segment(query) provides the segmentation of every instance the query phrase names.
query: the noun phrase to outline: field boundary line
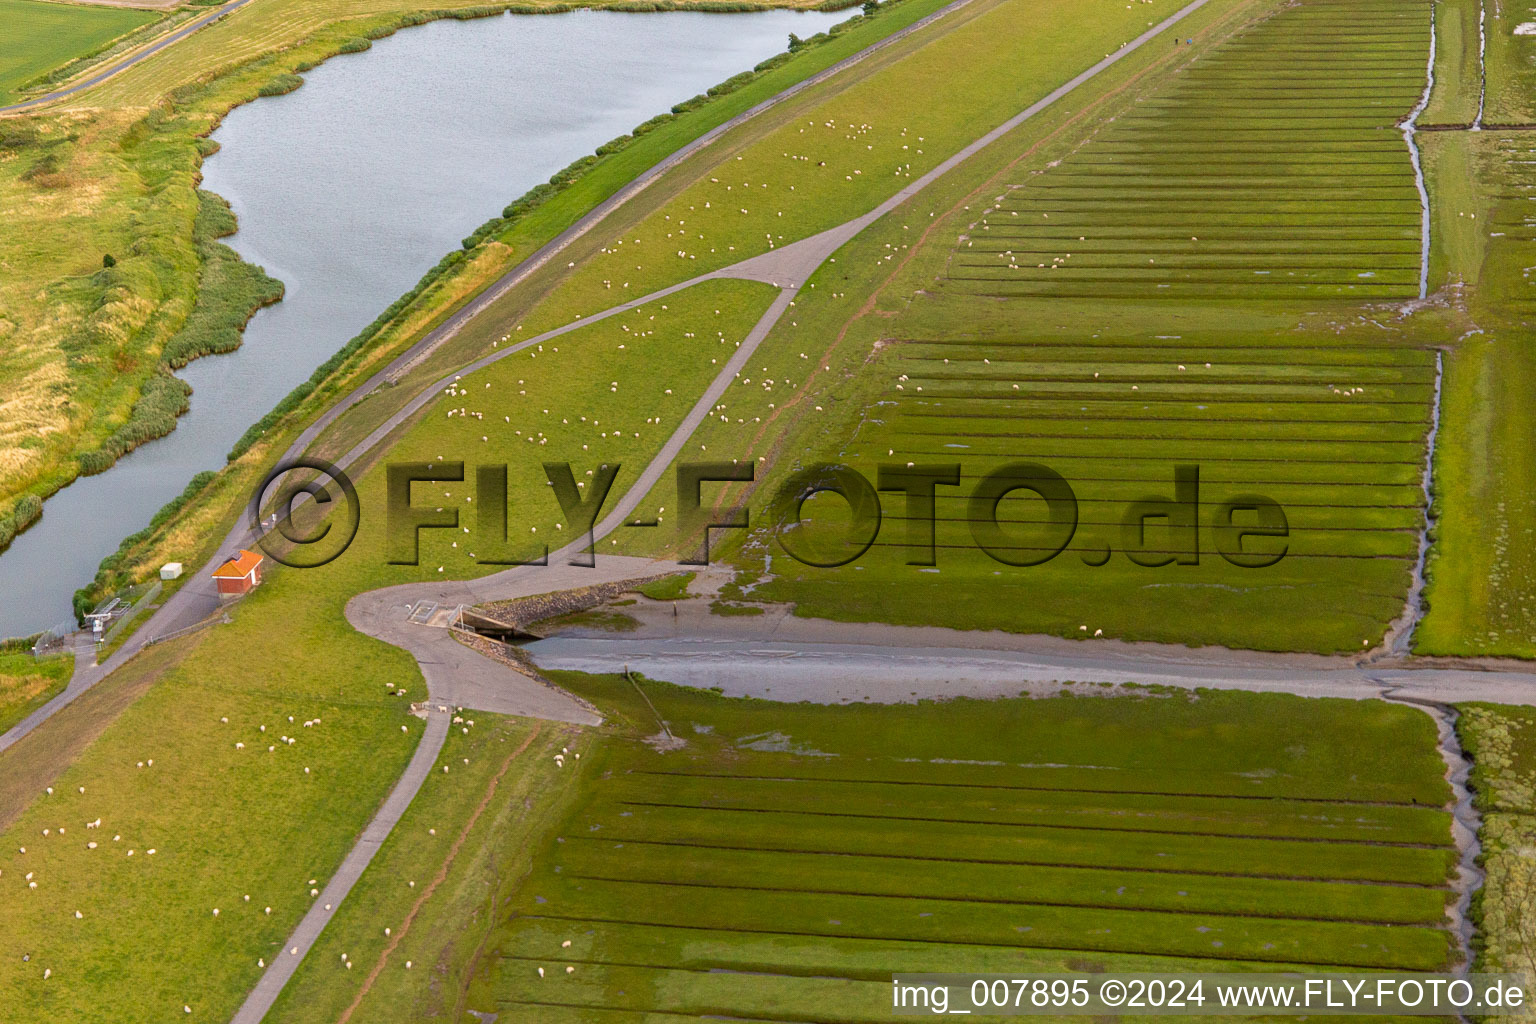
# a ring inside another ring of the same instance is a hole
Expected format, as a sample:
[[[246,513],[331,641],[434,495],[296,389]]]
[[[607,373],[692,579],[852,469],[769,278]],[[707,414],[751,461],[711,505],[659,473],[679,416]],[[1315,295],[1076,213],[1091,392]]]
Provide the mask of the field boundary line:
[[[1190,793],[1171,791],[1094,789],[1082,787],[1058,787],[983,783],[886,779],[830,778],[812,776],[762,776],[719,772],[699,773],[650,769],[631,770],[631,775],[775,782],[784,781],[847,784],[871,784],[901,786],[923,786],[937,788],[958,788],[1115,796],[1154,796],[1184,799],[1228,799],[1245,801],[1287,802],[1394,808],[1423,808],[1422,804],[1405,801],[1368,801],[1339,798],[1255,794]]]
[[[944,818],[921,815],[886,815],[845,810],[834,811],[694,804],[620,799],[615,802],[626,806],[746,814],[777,814],[792,813],[815,817],[899,822],[906,821],[964,825],[982,825],[1005,828],[1035,828],[1079,832],[1107,832],[1159,836],[1180,836],[1256,840],[1268,842],[1287,842],[1408,849],[1447,850],[1455,848],[1454,842],[1434,843],[1331,836],[1271,835],[1253,833],[1186,830],[1164,830],[1111,825],[1066,824],[1046,821],[1007,821],[979,818]]]
[[[683,925],[658,921],[633,920],[607,917],[578,917],[545,913],[520,915],[529,920],[564,922],[575,925],[598,924],[701,932],[789,937],[804,939],[894,942],[951,947],[957,944],[951,939],[934,939],[910,935],[902,936],[886,935],[874,936],[835,932],[798,931],[706,925]],[[1039,950],[1090,955],[1156,956],[1160,958],[1210,962],[1210,952],[1192,953],[1160,951],[1150,955],[1146,949],[1121,945],[1098,947],[1027,942],[1015,936],[1008,942],[966,942],[967,946],[1017,953],[1019,949]],[[1336,959],[1303,961],[1281,958],[1264,958],[1247,955],[1229,958],[1249,963],[1294,965],[1297,971],[1316,971],[1321,967],[1357,968],[1362,971],[1383,971],[1389,969],[1383,965]],[[1403,971],[1416,969],[1399,967],[1393,969]]]
[[[450,848],[440,869],[411,907],[398,930],[391,938],[353,1000],[337,1019],[337,1024],[346,1024],[356,1010],[386,966],[389,957],[406,935],[418,913],[426,901],[446,879],[461,848],[484,811],[494,797],[499,784],[514,760],[524,752],[540,734],[543,724],[542,720],[534,719],[534,727],[517,748],[509,754],[490,783],[484,795]]]
[[[617,877],[572,871],[561,875],[565,878],[614,884],[688,889],[751,892],[793,895],[840,896],[861,899],[893,900],[972,904],[981,906],[1092,910],[1110,912],[1162,914],[1192,917],[1287,922],[1291,921],[1365,927],[1419,928],[1429,931],[1446,931],[1443,908],[1433,921],[1353,918],[1256,912],[1252,911],[1162,907],[1150,905],[1112,904],[1100,902],[991,898],[929,893],[912,894],[844,889],[735,884],[681,879],[661,879]],[[1128,876],[1140,873],[1134,869],[1122,869]]]
[[[1397,880],[1278,874],[1155,867],[1144,866],[1131,868],[1114,864],[1093,864],[1078,862],[1031,860],[1003,860],[994,858],[921,856],[911,854],[840,850],[817,850],[798,848],[747,846],[635,837],[627,834],[611,833],[627,845],[676,847],[708,851],[919,861],[925,863],[985,865],[989,866],[1111,872],[1133,871],[1146,874],[1248,879],[1442,891],[1448,887],[1443,880],[1437,883],[1401,881]],[[591,836],[569,836],[568,842],[611,842],[607,835],[601,840]]]

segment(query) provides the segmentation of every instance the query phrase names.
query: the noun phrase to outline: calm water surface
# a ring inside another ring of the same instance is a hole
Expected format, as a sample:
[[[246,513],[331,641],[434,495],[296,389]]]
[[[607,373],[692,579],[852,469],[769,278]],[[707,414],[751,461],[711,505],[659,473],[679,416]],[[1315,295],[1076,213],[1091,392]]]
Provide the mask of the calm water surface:
[[[448,250],[519,195],[586,153],[637,124],[784,49],[790,31],[808,37],[849,16],[845,13],[579,13],[434,22],[379,41],[367,53],[338,57],[307,74],[304,87],[286,96],[262,99],[232,111],[214,136],[223,148],[204,164],[204,186],[230,200],[241,229],[225,242],[286,284],[285,299],[254,317],[239,352],[195,361],[181,375],[195,388],[190,410],[174,433],[135,451],[103,475],[79,480],[45,503],[44,518],[0,556],[0,637],[31,634],[71,617],[71,593],[91,580],[99,563],[201,470],[221,468],[227,452],[247,428],[414,283]]]

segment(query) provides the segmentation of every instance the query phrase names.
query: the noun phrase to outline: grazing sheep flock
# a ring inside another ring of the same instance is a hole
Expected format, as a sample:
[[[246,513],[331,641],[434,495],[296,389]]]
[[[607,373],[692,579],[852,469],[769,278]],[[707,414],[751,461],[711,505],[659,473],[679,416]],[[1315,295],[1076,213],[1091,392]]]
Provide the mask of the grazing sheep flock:
[[[499,389],[494,378],[472,393],[467,384],[458,379],[444,393],[462,404],[445,410],[444,420],[472,422],[483,429],[489,411],[493,421],[498,412],[512,436],[506,440],[547,447],[552,441],[573,452],[578,444],[582,452],[592,452],[595,445],[601,455],[623,438],[627,450],[640,441],[648,448],[658,446],[686,407],[686,395],[697,393],[697,385],[679,388],[683,396],[675,396],[673,387],[655,388],[658,393],[648,401],[631,391],[622,375],[592,389],[593,403],[585,413],[566,406],[553,412],[548,406],[532,413],[530,404],[515,401],[527,397],[531,386],[527,376],[516,378],[516,388],[508,381]],[[759,241],[752,242],[727,228],[723,236],[734,240],[721,245],[707,245],[715,228],[710,220],[718,221],[717,200],[734,199],[736,193],[753,197],[743,201],[749,204],[732,206],[720,201],[719,210],[735,209],[743,223],[754,223],[752,209],[758,208],[758,221],[769,215],[781,222],[786,202],[817,199],[806,186],[806,175],[826,171],[830,159],[815,159],[803,152],[782,152],[792,172],[800,172],[795,182],[711,179],[706,187],[714,197],[688,203],[689,195],[681,196],[673,212],[662,212],[659,227],[678,258],[697,261],[700,255],[716,257],[714,265],[734,262],[754,252],[771,249],[794,239],[785,235],[781,223],[755,234]],[[705,340],[728,349],[739,345],[743,330],[753,317],[727,317],[727,311],[740,306],[739,296],[729,294],[752,289],[742,284],[715,286],[704,303],[675,300],[682,308],[674,313],[668,303],[657,303],[614,319],[603,333],[612,338],[614,358],[623,359],[618,354],[638,351],[647,344],[668,343],[669,337],[689,344],[688,348],[697,354],[694,363],[700,384],[711,376],[723,356],[709,354],[707,363],[699,346]],[[795,375],[761,366],[755,385],[752,377],[743,374],[738,386],[750,388],[746,411],[736,407],[741,400],[731,399],[716,404],[711,419],[725,426],[760,424],[778,408],[769,398],[776,387],[795,387]],[[877,139],[885,149],[922,154],[921,137],[909,137],[904,129],[880,140],[875,128],[867,122],[842,124],[833,119],[809,122],[795,130],[801,135],[824,132],[839,136],[849,153],[862,146],[865,154],[874,153]],[[626,260],[641,259],[633,264],[633,272],[626,265],[619,288],[634,294],[634,282],[645,275],[644,258],[633,255],[643,251],[642,235],[616,240],[598,254],[609,259],[593,259],[593,273],[608,275],[600,278],[603,292],[613,289],[615,272],[610,268]],[[227,740],[235,756],[244,757],[248,745],[256,736],[266,737],[267,723],[257,723],[254,736],[248,733]],[[656,374],[654,367],[640,366],[634,386],[646,381],[682,384],[674,375]],[[284,732],[266,744],[267,755],[277,755],[279,749],[299,746],[299,738]],[[549,357],[559,354],[559,345],[537,346],[530,350],[527,359],[536,360],[541,353]],[[67,834],[64,826],[45,826],[40,830],[45,841]],[[911,176],[911,160],[900,160],[892,168],[894,177]],[[29,870],[23,880],[34,893],[45,876]],[[580,757],[566,749],[552,756],[556,768],[564,768],[567,756]],[[864,176],[864,167],[850,167],[842,175],[843,182]],[[297,775],[312,781],[317,777],[313,765],[299,765]],[[321,724],[320,717],[305,718],[299,728],[312,730]],[[464,735],[474,723],[459,716],[454,721]],[[310,879],[309,894],[312,899],[319,896],[317,879]],[[491,444],[491,433],[474,433],[480,444]],[[86,827],[99,829],[107,815],[98,815]],[[140,769],[154,768],[152,757],[135,762]],[[571,285],[573,290],[580,292],[582,272],[578,272]],[[135,857],[140,845],[126,847],[125,859]],[[625,395],[624,405],[616,407],[608,396]],[[262,919],[274,914],[272,905],[264,905]],[[157,854],[157,847],[143,847],[146,857]],[[229,715],[218,717],[221,726],[231,725]],[[340,959],[348,970],[353,962],[343,953]],[[221,918],[221,908],[212,907],[210,917]],[[72,911],[75,921],[87,916],[79,909]],[[444,491],[444,501],[455,499],[451,488]],[[553,530],[564,530],[564,521],[553,521]],[[762,206],[759,196],[767,196],[771,211]],[[34,862],[44,860],[42,851],[33,851]],[[657,519],[665,513],[665,504],[657,504]],[[721,303],[721,292],[738,301]],[[86,843],[87,852],[99,849],[96,842]],[[696,214],[696,223],[691,229],[687,214]],[[822,178],[833,182],[837,176],[829,171]],[[692,318],[692,322],[680,322],[679,312]],[[76,786],[77,796],[85,796],[85,786]],[[259,967],[265,967],[265,956],[255,957]],[[53,978],[52,968],[44,968],[44,978]],[[802,226],[806,218],[797,217],[790,222]],[[251,902],[249,894],[241,896],[240,904]],[[122,834],[114,835],[113,843],[122,843]],[[501,339],[509,340],[521,324]],[[472,503],[473,495],[463,495],[466,504]],[[26,856],[26,847],[19,847],[18,856]],[[296,716],[285,716],[288,723],[295,723]],[[529,526],[529,533],[537,533],[536,524]],[[584,490],[588,481],[576,481]],[[557,415],[560,429],[553,429]],[[705,326],[712,320],[721,326]],[[408,735],[409,726],[400,727]]]
[[[305,606],[279,575],[241,608],[235,623],[198,640],[191,668],[180,668],[120,717],[48,793],[3,832],[17,852],[0,856],[0,931],[37,944],[22,964],[0,964],[0,992],[20,991],[34,1008],[43,982],[51,982],[50,1000],[100,995],[87,978],[78,935],[136,935],[131,959],[90,965],[100,974],[116,968],[158,1001],[148,1019],[205,1012],[202,1003],[142,985],[151,976],[242,994],[282,948],[293,925],[319,897],[322,873],[333,866],[409,756],[420,724],[399,724],[398,707],[363,698],[349,684],[358,676],[399,666],[341,625],[339,595],[341,568],[316,573],[320,598]],[[505,324],[499,341],[529,337],[667,284],[770,251],[870,208],[977,133],[956,111],[968,101],[962,90],[906,104],[906,126],[877,119],[906,95],[898,63],[894,85],[857,85],[744,147],[590,257],[570,261],[570,275],[523,323]],[[591,463],[622,460],[632,472],[660,446],[767,306],[774,290],[756,282],[711,281],[510,357],[447,387],[436,410],[408,431],[393,457],[507,463],[514,495],[545,485],[539,462],[565,455],[573,460],[581,492],[594,479]],[[770,428],[812,377],[830,369],[802,344],[765,349],[714,408],[699,437],[701,450],[720,451]],[[464,541],[473,525],[474,492],[449,484],[442,493],[467,518],[464,533],[430,532],[419,576],[466,571],[478,549]],[[368,944],[326,951],[325,971],[371,967],[382,924],[368,921]],[[563,533],[571,524],[552,502],[531,512],[514,502],[518,534]],[[427,828],[414,804],[402,826],[435,853],[444,853],[459,831],[451,825]],[[539,778],[573,780],[581,752],[565,747],[537,758]],[[404,901],[400,916],[381,928],[385,941],[430,884],[399,873],[389,879]],[[428,786],[465,787],[481,777],[473,771],[448,772],[449,748]],[[65,831],[77,822],[112,841],[79,843]],[[449,742],[475,743],[474,720],[464,719]],[[877,260],[890,267],[908,247],[892,241]],[[335,659],[295,667],[294,649]],[[302,701],[325,705],[325,720],[295,708]],[[661,520],[669,491],[646,496]],[[406,698],[410,690],[396,678],[388,692]]]
[[[106,779],[92,785],[94,775],[64,776],[67,784],[41,794],[34,817],[21,823],[37,840],[14,846],[15,855],[0,861],[0,892],[14,884],[29,897],[2,900],[29,946],[21,975],[4,983],[43,985],[64,997],[84,980],[79,931],[59,930],[49,922],[54,906],[75,928],[110,929],[129,906],[120,895],[153,891],[172,932],[200,934],[198,942],[224,951],[231,961],[215,972],[237,979],[242,990],[255,980],[249,971],[266,969],[273,950],[306,910],[321,901],[322,875],[300,876],[307,900],[280,882],[281,871],[258,870],[242,879],[237,855],[216,878],[203,877],[212,851],[204,848],[196,816],[163,822],[157,832],[145,834],[146,815],[141,792],[121,793]],[[325,777],[316,773],[300,776],[297,763],[281,760],[290,746],[324,762],[335,731],[346,729],[346,709],[335,709],[322,716],[294,716],[307,742],[286,735],[267,755],[236,751],[227,739],[231,732],[248,738],[280,732],[276,723],[287,720],[267,713],[264,722],[236,714],[205,718],[204,734],[217,742],[205,751],[224,750],[221,773],[254,774],[263,789],[298,795],[292,787]],[[506,736],[495,731],[478,740],[477,717],[443,706],[456,725],[443,756],[470,768],[500,761],[493,755]],[[486,784],[483,770],[430,785],[451,787],[414,806],[415,815],[434,814],[446,792],[463,792],[465,800],[478,800]],[[159,777],[144,791],[153,794],[191,766],[156,749]],[[366,919],[366,933],[388,943],[406,917],[412,895],[391,920]],[[433,826],[423,830],[434,839],[423,867],[433,870],[460,826],[446,830]],[[344,970],[373,965],[377,941],[333,959]],[[187,897],[195,893],[214,897],[197,910],[210,925],[198,927],[188,915]],[[126,864],[138,865],[128,875],[98,859],[115,846]],[[73,842],[75,821],[91,836],[111,831],[110,840]],[[199,992],[196,1000],[177,999],[173,1006],[185,1005],[201,1016],[210,1007]],[[277,856],[292,871],[292,850]],[[326,912],[342,910],[341,905],[321,903]],[[413,878],[401,892],[418,890]],[[482,748],[494,756],[475,757]]]

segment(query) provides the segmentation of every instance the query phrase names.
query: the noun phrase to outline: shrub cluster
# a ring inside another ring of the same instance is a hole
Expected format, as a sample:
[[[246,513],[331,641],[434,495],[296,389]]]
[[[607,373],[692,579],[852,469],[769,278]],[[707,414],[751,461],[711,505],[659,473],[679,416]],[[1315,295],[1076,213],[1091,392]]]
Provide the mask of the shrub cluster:
[[[241,346],[243,328],[259,308],[280,301],[284,291],[282,283],[268,276],[261,268],[245,262],[230,248],[215,241],[234,232],[236,221],[226,202],[214,194],[199,189],[199,207],[194,230],[203,265],[195,307],[180,330],[165,346],[161,361],[174,369],[204,355],[232,352]]]
[[[45,154],[19,175],[19,180],[30,183],[52,175],[58,172],[60,164],[58,156],[54,151]]]
[[[175,428],[177,418],[187,410],[192,389],[188,384],[163,369],[156,372],[146,381],[127,421],[113,433],[99,449],[79,454],[77,458],[82,475],[93,475],[109,469],[122,455],[142,444],[168,434]]]
[[[44,634],[37,633],[29,636],[0,640],[0,654],[7,654],[30,653],[34,645]]]
[[[259,95],[267,97],[284,95],[297,89],[302,85],[304,80],[299,74],[284,73],[277,76],[268,82],[259,89]]]
[[[0,517],[0,550],[4,549],[14,538],[40,518],[43,504],[42,499],[34,494],[25,494],[14,503],[8,514]]]
[[[18,120],[0,120],[0,152],[23,149],[39,140],[39,134],[35,126],[30,122]]]

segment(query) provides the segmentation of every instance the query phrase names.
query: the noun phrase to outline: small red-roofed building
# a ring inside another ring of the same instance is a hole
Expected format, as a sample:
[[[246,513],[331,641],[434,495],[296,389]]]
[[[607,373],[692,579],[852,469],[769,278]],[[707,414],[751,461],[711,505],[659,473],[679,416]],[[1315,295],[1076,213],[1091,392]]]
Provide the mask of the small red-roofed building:
[[[260,554],[242,549],[232,558],[228,560],[212,573],[220,596],[225,598],[241,596],[261,583],[263,558]]]

